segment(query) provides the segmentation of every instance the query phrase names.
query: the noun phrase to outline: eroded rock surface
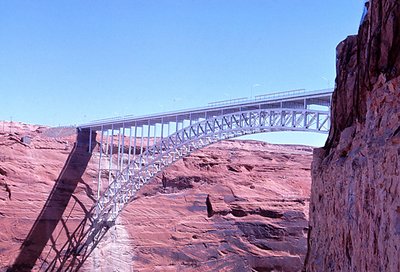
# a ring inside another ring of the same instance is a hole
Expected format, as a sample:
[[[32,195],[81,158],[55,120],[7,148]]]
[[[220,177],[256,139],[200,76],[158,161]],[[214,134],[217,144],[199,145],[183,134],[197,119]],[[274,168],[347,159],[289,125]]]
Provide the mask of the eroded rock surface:
[[[167,180],[163,186],[160,178],[144,187],[134,202],[129,205],[79,271],[300,271],[306,251],[310,184],[310,168],[312,148],[303,146],[282,146],[250,141],[224,141],[197,152],[171,166],[165,173]],[[33,271],[44,271],[55,257],[61,259],[69,250],[65,243],[77,228],[93,204],[96,194],[98,155],[95,151],[89,161],[85,151],[74,149],[75,136],[71,130],[48,130],[43,127],[13,124],[13,131],[0,132],[0,225],[0,272],[12,267],[23,272],[23,262],[30,263]],[[32,138],[29,144],[21,142],[23,135],[28,135]],[[54,231],[34,233],[47,227],[54,227]],[[37,260],[28,257],[40,250],[41,254]],[[85,161],[85,171],[81,172],[80,160]],[[32,232],[40,237],[32,239]],[[14,266],[18,259],[18,266]]]
[[[130,234],[130,243],[134,249],[132,266],[135,271],[159,270],[175,271],[179,270],[190,271],[204,270],[209,271],[270,271],[299,271],[303,263],[306,246],[308,199],[310,185],[307,179],[310,169],[308,164],[310,147],[276,146],[258,142],[225,141],[195,153],[179,162],[166,171],[167,187],[162,189],[161,182],[150,183],[121,216],[122,223]],[[207,197],[212,208],[211,214],[207,209]]]
[[[324,149],[315,149],[312,170],[313,179],[310,211],[310,245],[306,265],[306,271],[400,271],[400,185],[400,76],[400,3],[396,0],[385,0],[379,1],[371,0],[368,14],[357,35],[349,37],[337,47],[338,56],[336,86],[333,98],[332,117],[332,127],[329,138]]]

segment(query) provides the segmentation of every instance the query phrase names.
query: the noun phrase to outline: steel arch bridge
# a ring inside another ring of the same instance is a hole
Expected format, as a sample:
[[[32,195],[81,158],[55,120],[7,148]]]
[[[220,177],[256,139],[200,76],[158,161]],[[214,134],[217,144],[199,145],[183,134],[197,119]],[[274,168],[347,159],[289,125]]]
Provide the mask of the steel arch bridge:
[[[123,209],[132,201],[139,190],[165,168],[194,151],[219,141],[249,134],[277,131],[304,131],[328,133],[330,125],[330,108],[332,89],[308,92],[301,90],[258,96],[252,99],[245,98],[211,103],[206,107],[137,117],[131,117],[108,119],[101,120],[79,126],[79,130],[90,133],[89,146],[92,146],[92,134],[97,132],[101,136],[97,137],[99,144],[97,150],[88,150],[98,156],[99,165],[98,174],[97,200],[92,219],[96,224],[112,224]]]

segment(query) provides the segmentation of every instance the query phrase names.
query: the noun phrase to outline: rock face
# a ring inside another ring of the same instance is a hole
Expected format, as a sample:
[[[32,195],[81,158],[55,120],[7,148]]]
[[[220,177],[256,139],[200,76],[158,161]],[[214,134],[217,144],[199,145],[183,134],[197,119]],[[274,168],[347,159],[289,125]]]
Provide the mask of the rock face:
[[[144,187],[135,199],[119,217],[115,226],[111,227],[107,234],[79,271],[298,271],[302,268],[306,251],[310,184],[311,148],[302,146],[282,146],[250,141],[224,141],[199,151],[173,165],[165,171],[166,183],[162,184],[161,177]],[[85,151],[74,144],[76,137],[71,129],[49,130],[43,127],[14,124],[12,131],[0,131],[0,225],[0,271],[44,271],[55,259],[60,260],[69,250],[65,245],[95,202],[98,156],[95,151],[90,159]],[[21,141],[24,136],[30,136],[30,143]]]
[[[38,269],[44,266],[40,262],[44,260],[51,249],[56,250],[65,240],[58,238],[70,235],[70,231],[83,220],[85,205],[90,206],[93,201],[93,193],[90,187],[85,181],[90,180],[93,174],[94,164],[89,164],[88,170],[86,167],[90,159],[87,152],[75,144],[75,129],[69,130],[69,136],[59,137],[47,136],[52,131],[42,127],[13,123],[11,132],[0,133],[0,146],[1,150],[0,163],[0,220],[2,228],[0,234],[0,270],[4,271],[7,267],[14,271],[29,271],[34,267]],[[29,144],[24,142],[25,136],[30,138]],[[38,258],[40,263],[35,267]]]
[[[312,168],[312,189],[310,211],[310,225],[309,248],[305,267],[307,271],[400,271],[400,158],[400,3],[396,0],[371,1],[366,19],[360,27],[358,35],[349,37],[338,46],[336,89],[333,95],[332,116],[332,127],[325,148],[315,150]]]
[[[170,167],[166,172],[167,180],[165,190],[159,182],[154,182],[145,187],[137,199],[123,212],[117,225],[112,229],[120,239],[119,243],[131,245],[130,255],[132,271],[196,271],[200,270],[213,271],[273,271],[299,271],[303,264],[306,242],[309,183],[305,179],[308,174],[308,153],[312,150],[307,147],[291,147],[275,146],[258,142],[226,141],[197,152]],[[89,261],[109,272],[103,264],[110,251],[100,248]],[[129,235],[118,236],[120,231],[127,231]],[[113,238],[109,237],[106,243],[110,244]]]

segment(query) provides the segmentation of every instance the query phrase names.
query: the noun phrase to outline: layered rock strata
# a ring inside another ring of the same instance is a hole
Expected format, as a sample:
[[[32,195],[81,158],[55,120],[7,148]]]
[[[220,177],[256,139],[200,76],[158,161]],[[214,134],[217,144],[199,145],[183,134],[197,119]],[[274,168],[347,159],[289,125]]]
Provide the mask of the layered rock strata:
[[[199,151],[171,166],[165,173],[167,180],[163,186],[159,177],[141,190],[135,201],[130,204],[79,271],[292,271],[301,270],[305,254],[310,185],[311,148],[302,146],[280,146],[248,141],[224,141]],[[6,129],[0,132],[0,249],[0,271],[45,271],[56,258],[60,260],[71,252],[65,245],[68,240],[75,240],[74,232],[90,211],[96,197],[96,188],[98,157],[97,149],[88,158],[86,149],[76,148],[74,130],[66,128],[60,130],[14,123],[6,125]],[[29,136],[29,141],[23,142],[24,136]],[[79,256],[79,251],[71,254]]]
[[[118,244],[131,245],[131,251],[126,253],[131,260],[131,271],[299,271],[303,264],[306,245],[308,197],[310,185],[306,179],[309,171],[308,161],[311,148],[298,146],[276,146],[258,142],[225,141],[195,153],[171,166],[165,173],[167,178],[166,187],[163,188],[160,181],[147,185],[132,204],[122,213],[117,225],[111,229],[119,239]],[[92,269],[96,266],[107,271],[108,256],[116,254],[100,246],[88,263],[88,268]],[[110,247],[114,238],[109,236],[104,242]]]
[[[337,70],[336,87],[333,95],[332,116],[332,127],[325,147],[314,151],[312,170],[312,192],[311,196],[309,248],[305,267],[306,271],[400,271],[400,144],[400,3],[396,0],[371,0],[369,4],[369,11],[356,36],[350,36],[337,46]]]

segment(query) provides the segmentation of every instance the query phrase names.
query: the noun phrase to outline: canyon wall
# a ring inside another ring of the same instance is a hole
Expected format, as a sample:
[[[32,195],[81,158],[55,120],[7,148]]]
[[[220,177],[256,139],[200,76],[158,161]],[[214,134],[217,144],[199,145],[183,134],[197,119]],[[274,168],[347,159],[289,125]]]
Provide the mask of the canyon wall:
[[[312,185],[310,211],[309,248],[306,259],[305,270],[310,271],[400,271],[400,153],[400,4],[398,0],[371,0],[367,17],[359,28],[358,35],[350,36],[337,46],[337,70],[336,87],[333,95],[332,116],[332,125],[329,137],[324,148],[314,150],[312,170]]]
[[[121,271],[238,271],[300,271],[303,265],[306,251],[310,181],[309,179],[312,148],[303,146],[282,146],[253,141],[224,141],[198,151],[174,164],[165,171],[167,180],[165,189],[159,178],[142,189],[137,198],[122,212],[110,234],[88,260],[82,271],[112,271],[121,266]],[[113,241],[119,250],[113,252]]]
[[[195,152],[165,170],[167,180],[164,187],[159,177],[141,189],[136,198],[123,212],[79,271],[300,271],[306,254],[312,147],[272,145],[263,142],[234,140],[221,142]],[[76,145],[75,129],[53,129],[16,123],[6,123],[0,135],[0,271],[53,271],[63,263],[61,270],[82,256],[72,247],[83,232],[81,226],[89,215],[96,198],[99,151],[98,144],[91,155],[87,151],[87,146]]]

